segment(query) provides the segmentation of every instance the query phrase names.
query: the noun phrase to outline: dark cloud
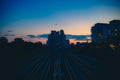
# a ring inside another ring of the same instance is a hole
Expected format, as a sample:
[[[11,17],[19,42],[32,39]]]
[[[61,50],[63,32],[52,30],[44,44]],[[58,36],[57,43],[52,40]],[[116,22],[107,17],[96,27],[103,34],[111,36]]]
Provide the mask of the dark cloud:
[[[15,36],[15,34],[6,34],[3,36]]]
[[[90,35],[69,35],[71,34],[67,35],[67,39],[72,39],[79,40],[83,40],[90,39]]]
[[[36,36],[31,34],[26,36],[30,37],[28,38],[36,38]]]
[[[8,32],[14,32],[12,30],[8,30]]]
[[[55,26],[61,26],[61,25],[56,23]]]
[[[30,38],[48,38],[48,34],[44,34],[36,36],[31,34],[30,35],[26,35]]]
[[[72,39],[79,40],[83,40],[90,39],[90,35],[74,35],[68,34],[66,35],[67,39]],[[42,34],[37,36],[33,35],[27,35],[28,37],[33,38],[48,38],[48,34]]]
[[[48,38],[48,34],[43,34],[41,35],[36,36],[39,38]]]

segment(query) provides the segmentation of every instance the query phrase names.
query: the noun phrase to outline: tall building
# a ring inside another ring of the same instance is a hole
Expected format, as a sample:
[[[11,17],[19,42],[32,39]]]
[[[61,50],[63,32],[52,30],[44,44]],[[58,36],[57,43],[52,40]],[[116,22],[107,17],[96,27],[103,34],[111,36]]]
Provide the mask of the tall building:
[[[52,30],[50,34],[48,36],[47,44],[50,45],[64,46],[68,46],[69,44],[69,40],[66,39],[66,35],[64,34],[64,30],[57,31],[53,30]]]
[[[112,20],[112,22],[111,20],[109,24],[103,23],[98,23],[93,26],[91,30],[92,34],[91,33],[92,42],[100,42],[98,43],[104,42],[117,43],[119,43],[120,41],[120,20]]]
[[[112,37],[116,38],[120,37],[120,20],[115,20],[111,21],[109,25],[109,28],[110,32],[109,30],[110,36],[110,37],[114,38]]]
[[[105,41],[106,38],[107,40],[108,34],[107,32],[108,28],[108,24],[102,23],[98,23],[94,25],[91,30],[92,33],[91,38],[92,38],[92,42],[100,42]]]

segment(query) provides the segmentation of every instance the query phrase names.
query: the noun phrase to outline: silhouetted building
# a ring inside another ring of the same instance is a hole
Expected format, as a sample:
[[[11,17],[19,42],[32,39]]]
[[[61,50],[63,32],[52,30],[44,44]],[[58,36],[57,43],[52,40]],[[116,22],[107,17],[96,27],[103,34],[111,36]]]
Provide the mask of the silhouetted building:
[[[105,40],[108,36],[108,31],[107,33],[108,28],[108,24],[102,23],[98,23],[94,25],[91,30],[92,32],[92,33],[91,37],[93,42],[100,42]]]
[[[120,42],[120,20],[113,20],[112,22],[111,20],[109,24],[103,23],[98,23],[93,26],[91,30],[92,34],[91,36],[92,40],[92,42],[101,42],[99,43],[104,42],[111,42],[109,43],[117,42],[117,44],[119,40]]]
[[[68,46],[69,44],[69,40],[66,39],[66,35],[65,35],[63,30],[57,31],[54,30],[50,32],[52,33],[48,35],[48,37],[47,44],[50,45],[64,46]]]
[[[120,20],[112,20],[114,21],[110,21],[109,28],[109,40],[112,42],[120,43]]]

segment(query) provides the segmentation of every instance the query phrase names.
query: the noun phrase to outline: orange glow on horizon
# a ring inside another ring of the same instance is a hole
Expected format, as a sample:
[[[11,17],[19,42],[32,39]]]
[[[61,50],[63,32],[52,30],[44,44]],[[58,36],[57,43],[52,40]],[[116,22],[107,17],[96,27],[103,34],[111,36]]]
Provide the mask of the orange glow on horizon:
[[[44,44],[48,43],[47,42],[47,39],[45,38],[35,38],[30,40],[32,41],[30,42],[36,43],[34,42],[39,42],[39,41],[43,43]],[[88,40],[81,40],[69,39],[70,40],[70,44],[71,43],[77,44],[75,43],[78,42],[82,43],[87,42],[87,41]],[[91,40],[88,41],[89,42],[91,42]]]
[[[47,39],[45,38],[35,38],[30,40],[32,41],[30,42],[36,43],[34,42],[39,42],[39,41],[43,43],[44,44],[48,43],[47,42]],[[83,43],[88,41],[86,40],[81,40],[69,39],[70,40],[70,44],[71,43],[77,44],[75,43],[78,42]],[[90,40],[87,42],[92,42]]]
[[[69,39],[70,41],[70,43],[72,43],[76,44],[78,42],[82,43],[87,42],[91,42],[91,40],[86,41],[88,40],[81,40]]]
[[[42,44],[46,44],[47,42],[47,38],[34,38],[22,37],[23,40],[29,42],[34,42],[32,43],[38,42],[42,42]],[[81,40],[69,39],[70,43],[72,43],[76,44],[78,42],[82,43],[87,42],[91,42],[91,40],[86,41],[88,40]],[[15,37],[7,37],[9,41],[9,42],[14,41]]]
[[[29,41],[34,43],[37,42],[42,42],[42,44],[46,44],[47,40],[46,38],[32,38],[34,39],[29,39],[24,41]]]

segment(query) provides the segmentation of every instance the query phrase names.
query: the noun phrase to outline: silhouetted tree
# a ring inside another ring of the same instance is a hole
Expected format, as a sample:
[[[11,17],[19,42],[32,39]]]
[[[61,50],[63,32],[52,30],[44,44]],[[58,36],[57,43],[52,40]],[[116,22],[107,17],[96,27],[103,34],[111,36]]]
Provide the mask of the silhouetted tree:
[[[42,46],[42,43],[41,42],[37,42],[36,41],[35,46],[38,47]]]
[[[23,43],[25,41],[21,38],[15,38],[14,42],[19,43]]]
[[[5,37],[0,37],[0,44],[4,44],[8,43],[8,39]]]

